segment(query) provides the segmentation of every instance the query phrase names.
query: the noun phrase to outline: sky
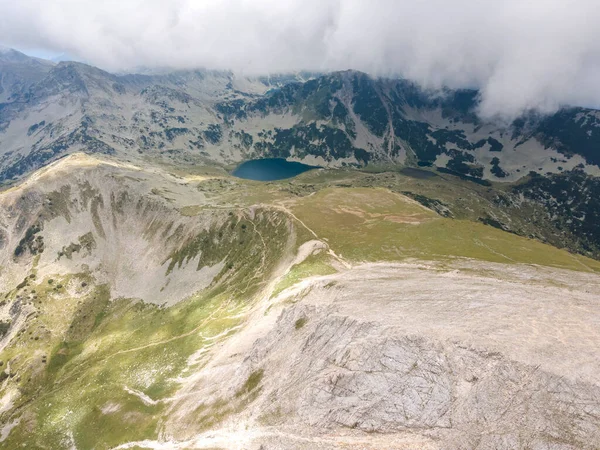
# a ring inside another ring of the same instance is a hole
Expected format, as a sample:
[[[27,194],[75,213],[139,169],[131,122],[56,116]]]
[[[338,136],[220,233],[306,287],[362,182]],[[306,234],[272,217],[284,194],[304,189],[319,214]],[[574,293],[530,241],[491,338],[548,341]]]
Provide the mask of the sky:
[[[139,67],[207,68],[232,70],[244,74],[280,73],[299,70],[322,71],[353,69],[379,76],[405,77],[433,90],[442,86],[477,88],[481,90],[480,115],[487,117],[513,118],[530,109],[549,113],[563,105],[600,106],[600,9],[594,0],[284,0],[0,0],[0,43],[44,56],[65,54],[111,71],[132,70]]]

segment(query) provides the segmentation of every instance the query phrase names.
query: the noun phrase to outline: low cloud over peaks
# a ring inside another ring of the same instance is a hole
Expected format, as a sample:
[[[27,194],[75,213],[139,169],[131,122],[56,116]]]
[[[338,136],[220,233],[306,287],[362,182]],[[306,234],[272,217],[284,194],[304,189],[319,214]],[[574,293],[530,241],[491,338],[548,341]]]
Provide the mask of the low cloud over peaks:
[[[321,0],[85,0],[0,0],[0,42],[22,49],[34,48],[69,54],[109,70],[126,70],[141,66],[154,67],[230,69],[247,73],[267,73],[306,70],[320,71],[354,69],[377,75],[406,77],[433,89],[442,86],[480,88],[482,95],[480,113],[485,116],[515,117],[529,108],[549,112],[565,104],[600,107],[600,11],[595,0],[505,0],[501,2],[484,2],[477,0]]]

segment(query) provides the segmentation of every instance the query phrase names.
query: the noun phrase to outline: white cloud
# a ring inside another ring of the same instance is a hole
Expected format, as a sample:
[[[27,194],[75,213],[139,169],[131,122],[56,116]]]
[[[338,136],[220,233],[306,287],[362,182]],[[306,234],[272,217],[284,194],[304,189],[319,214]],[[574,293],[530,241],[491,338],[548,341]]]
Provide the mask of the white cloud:
[[[45,0],[0,0],[0,41],[21,48],[40,48],[69,54],[110,70],[119,70],[142,66],[203,67],[259,73],[299,70],[339,70],[351,68],[375,74],[404,76],[429,87],[479,87],[482,91],[481,113],[486,116],[498,115],[513,117],[529,107],[550,112],[565,103],[600,107],[600,11],[595,0],[507,0],[492,2],[477,0],[257,0]]]

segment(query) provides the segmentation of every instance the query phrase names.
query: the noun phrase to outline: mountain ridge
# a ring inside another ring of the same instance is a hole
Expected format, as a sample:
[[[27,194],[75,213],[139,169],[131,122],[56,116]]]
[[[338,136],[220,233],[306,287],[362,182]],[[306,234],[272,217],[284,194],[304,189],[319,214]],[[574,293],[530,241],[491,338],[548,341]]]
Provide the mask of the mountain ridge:
[[[209,161],[215,164],[231,164],[255,157],[277,156],[320,163],[325,166],[383,164],[438,167],[465,176],[496,181],[515,181],[534,171],[542,175],[580,168],[593,175],[600,174],[597,140],[598,111],[581,108],[564,109],[551,116],[528,115],[517,119],[508,127],[482,121],[476,114],[478,94],[476,90],[443,90],[431,93],[406,80],[376,79],[355,71],[336,72],[299,82],[296,76],[278,78],[274,88],[268,78],[240,78],[229,72],[185,71],[153,75],[114,75],[83,63],[61,62],[53,66],[41,80],[30,83],[11,95],[11,101],[0,104],[1,179],[8,181],[65,152],[84,150],[95,152],[95,145],[130,158],[145,157],[177,161]],[[38,140],[10,137],[12,129],[36,127]],[[42,109],[53,110],[51,114],[35,114]]]

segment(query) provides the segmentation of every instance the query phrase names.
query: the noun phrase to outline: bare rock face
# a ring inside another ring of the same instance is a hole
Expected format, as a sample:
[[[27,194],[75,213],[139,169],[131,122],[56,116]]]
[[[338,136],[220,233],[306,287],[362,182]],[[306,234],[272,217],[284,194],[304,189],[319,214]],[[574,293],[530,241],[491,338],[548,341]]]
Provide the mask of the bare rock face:
[[[337,274],[307,280],[279,295],[268,315],[259,311],[249,319],[247,327],[221,347],[216,347],[201,370],[186,382],[171,407],[158,449],[167,440],[190,448],[307,449],[353,448],[368,449],[594,449],[600,447],[600,387],[597,376],[598,361],[585,355],[593,355],[600,335],[594,326],[598,321],[598,298],[591,289],[598,275],[529,266],[510,266],[461,261],[451,267],[420,264],[363,264]],[[481,292],[485,292],[485,316],[481,315]]]
[[[331,325],[333,330],[339,332],[341,327],[346,327],[346,337],[356,338],[325,358],[323,366],[302,397],[301,416],[311,425],[337,424],[366,431],[390,432],[407,427],[423,427],[446,428],[451,425],[449,411],[452,399],[452,385],[448,361],[436,346],[417,338],[406,337],[398,338],[382,338],[370,325],[349,324],[347,320],[336,318]],[[327,340],[328,332],[318,338],[324,345],[323,337]]]
[[[410,432],[421,433],[435,441],[439,448],[507,449],[522,448],[557,449],[596,448],[600,441],[600,387],[584,382],[573,382],[530,365],[509,360],[500,354],[469,348],[457,343],[435,341],[421,336],[406,336],[402,330],[330,314],[331,310],[297,306],[284,311],[272,333],[257,343],[246,364],[264,368],[264,402],[258,407],[266,417],[278,410],[283,423],[315,429],[348,429],[387,434]],[[297,330],[298,320],[307,324]]]

